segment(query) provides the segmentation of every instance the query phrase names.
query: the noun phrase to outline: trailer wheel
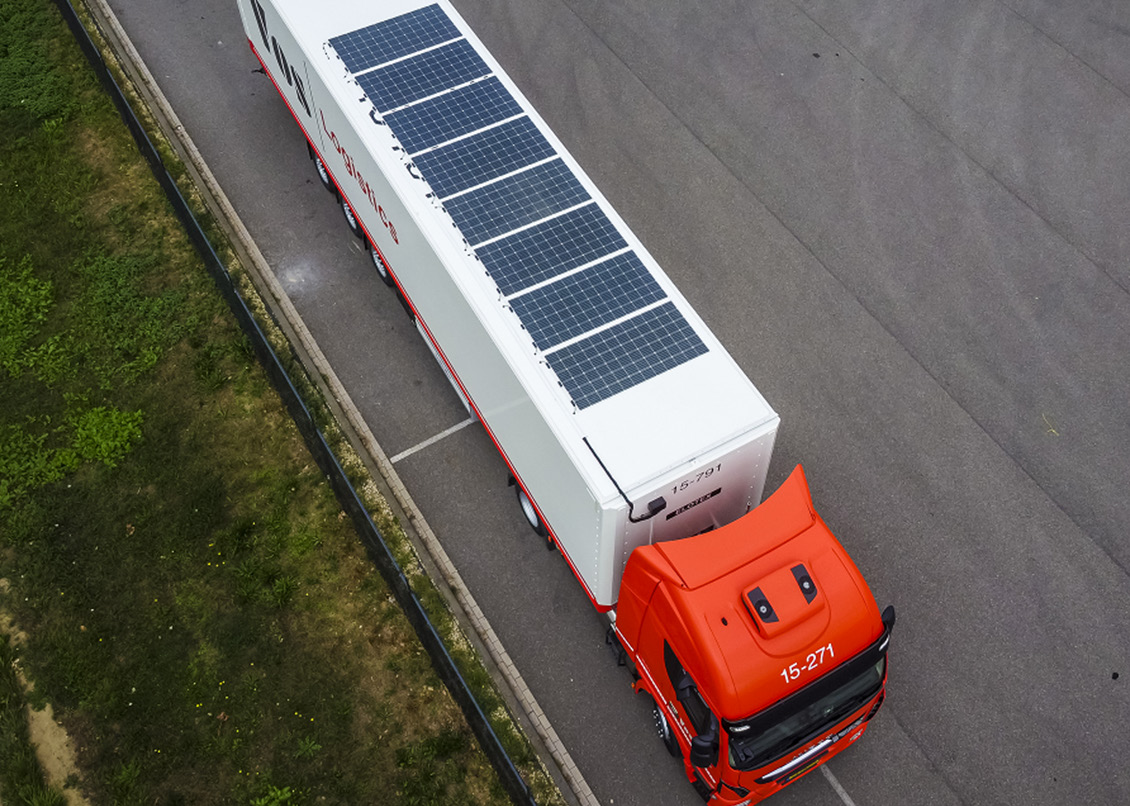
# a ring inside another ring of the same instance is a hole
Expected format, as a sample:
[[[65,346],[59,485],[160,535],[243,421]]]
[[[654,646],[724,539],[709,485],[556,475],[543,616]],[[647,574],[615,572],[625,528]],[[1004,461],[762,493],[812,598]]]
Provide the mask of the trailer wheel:
[[[379,252],[368,240],[366,244],[372,262],[382,282],[387,286],[392,287],[394,283],[392,276],[389,270]]]
[[[682,751],[674,734],[665,716],[653,697],[652,700],[654,721],[657,733],[671,756],[678,758],[682,758]]]
[[[548,532],[532,502],[520,485],[515,485],[516,487],[518,500],[523,514],[527,521],[537,534],[542,537],[548,538]],[[549,547],[552,548],[552,542],[549,540]]]
[[[337,189],[328,171],[320,157],[312,154],[312,158],[314,161],[316,170],[319,176],[320,181],[327,191],[337,195]]]
[[[348,226],[352,233],[359,238],[364,237],[364,232],[351,207],[346,199],[342,197],[340,202],[342,211]]]

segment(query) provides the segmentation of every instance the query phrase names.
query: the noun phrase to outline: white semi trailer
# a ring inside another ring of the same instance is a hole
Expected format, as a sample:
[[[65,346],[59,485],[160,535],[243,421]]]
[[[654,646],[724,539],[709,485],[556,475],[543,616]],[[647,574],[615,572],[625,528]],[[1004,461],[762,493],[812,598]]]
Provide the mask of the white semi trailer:
[[[251,45],[305,133],[324,183],[339,196],[349,224],[367,242],[381,276],[395,283],[466,407],[481,421],[511,470],[525,514],[561,550],[598,609],[614,606],[624,565],[636,546],[697,534],[737,519],[761,500],[778,422],[777,415],[455,10],[447,2],[322,0],[240,0],[239,7]]]
[[[698,792],[714,806],[748,806],[787,786],[858,740],[884,700],[893,607],[880,613],[859,571],[816,513],[800,468],[760,507],[779,418],[449,3],[414,0],[237,0],[250,45],[303,130],[322,181],[337,196],[350,227],[369,247],[377,272],[397,291],[466,407],[485,427],[511,471],[523,511],[533,527],[561,550],[597,609],[609,612],[614,636],[635,674],[635,690],[652,697],[657,731]]]

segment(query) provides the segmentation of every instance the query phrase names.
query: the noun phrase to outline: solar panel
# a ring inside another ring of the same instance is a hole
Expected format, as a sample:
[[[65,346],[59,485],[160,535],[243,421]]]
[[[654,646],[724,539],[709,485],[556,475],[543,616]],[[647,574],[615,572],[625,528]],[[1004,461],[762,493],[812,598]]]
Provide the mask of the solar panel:
[[[443,46],[357,76],[356,80],[379,111],[389,110],[485,76],[490,72],[485,63],[465,38]]]
[[[578,408],[582,409],[641,383],[706,352],[706,346],[672,303],[669,302],[547,355],[547,359]]]
[[[400,109],[387,115],[386,121],[406,149],[413,153],[470,133],[521,113],[522,109],[497,78],[491,77]]]
[[[482,131],[434,150],[414,156],[413,160],[437,194],[443,197],[489,181],[555,155],[553,148],[527,116]]]
[[[479,246],[475,251],[503,293],[509,295],[626,247],[626,240],[596,204],[592,203],[493,242]]]
[[[626,252],[513,298],[510,303],[540,349],[544,350],[602,326],[664,298],[666,294],[634,253]]]
[[[342,59],[350,73],[359,73],[369,68],[462,36],[455,25],[437,5],[432,5],[380,23],[331,39],[330,43]]]
[[[705,345],[665,293],[616,225],[592,198],[537,125],[437,4],[329,40],[332,46],[405,149],[479,259],[577,406],[583,409],[707,352]]]
[[[537,165],[521,173],[503,178],[493,183],[447,200],[443,204],[470,244],[475,245],[566,209],[587,200],[589,196],[581,184],[559,157],[548,163]]]

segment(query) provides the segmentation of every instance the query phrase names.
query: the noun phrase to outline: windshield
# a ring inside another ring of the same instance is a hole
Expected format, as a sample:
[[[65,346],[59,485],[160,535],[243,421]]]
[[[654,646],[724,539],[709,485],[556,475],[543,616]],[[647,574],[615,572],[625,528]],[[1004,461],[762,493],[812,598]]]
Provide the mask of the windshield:
[[[748,770],[763,766],[818,736],[861,707],[879,692],[885,676],[887,637],[886,632],[881,639],[855,658],[763,712],[743,721],[726,725],[730,736],[730,762],[733,769]]]

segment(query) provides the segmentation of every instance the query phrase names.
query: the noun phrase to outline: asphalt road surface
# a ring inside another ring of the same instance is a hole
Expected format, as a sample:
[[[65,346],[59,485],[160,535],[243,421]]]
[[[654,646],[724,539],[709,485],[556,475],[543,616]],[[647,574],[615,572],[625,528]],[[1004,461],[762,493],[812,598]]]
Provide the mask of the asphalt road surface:
[[[857,806],[920,804],[1130,804],[1130,37],[1130,4],[1122,0],[766,0],[762,2],[667,0],[455,0],[458,8],[783,417],[769,489],[803,461],[820,511],[861,567],[880,604],[899,607],[887,704],[864,740],[828,765]],[[380,283],[309,164],[301,134],[249,51],[232,0],[112,0],[121,21],[386,451],[396,456],[467,417],[395,299]],[[502,464],[479,427],[467,427],[398,461],[396,466],[602,804],[696,804],[696,796],[652,733],[649,710],[603,644],[604,624],[559,556],[545,551],[521,519]],[[773,799],[777,805],[844,803],[825,777],[814,773]]]

